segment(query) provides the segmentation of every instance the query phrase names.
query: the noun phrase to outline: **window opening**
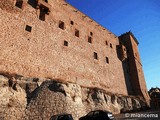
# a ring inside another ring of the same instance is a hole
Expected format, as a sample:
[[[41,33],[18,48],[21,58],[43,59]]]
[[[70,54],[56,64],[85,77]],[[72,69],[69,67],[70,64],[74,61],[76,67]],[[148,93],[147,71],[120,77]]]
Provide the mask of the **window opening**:
[[[74,22],[72,21],[69,22],[71,23],[69,24],[74,25]]]
[[[108,45],[108,41],[106,41],[106,45]]]
[[[22,0],[16,0],[16,2],[15,6],[19,8],[22,8],[23,2]]]
[[[106,63],[110,64],[109,63],[109,59],[110,58],[106,57]]]
[[[92,37],[88,37],[88,42],[91,43],[92,43]]]
[[[98,56],[96,52],[94,52],[94,59],[98,59]]]
[[[29,32],[31,32],[32,28],[31,26],[27,25],[26,26],[25,30]]]
[[[64,22],[63,21],[59,21],[59,28],[63,29],[64,31]]]
[[[112,48],[112,44],[110,42],[110,48]]]
[[[76,29],[75,32],[75,36],[79,37],[79,30]]]
[[[41,7],[40,8],[40,13],[39,18],[40,20],[45,21],[46,15],[48,13],[48,9]]]
[[[64,46],[68,46],[68,41],[64,41]]]

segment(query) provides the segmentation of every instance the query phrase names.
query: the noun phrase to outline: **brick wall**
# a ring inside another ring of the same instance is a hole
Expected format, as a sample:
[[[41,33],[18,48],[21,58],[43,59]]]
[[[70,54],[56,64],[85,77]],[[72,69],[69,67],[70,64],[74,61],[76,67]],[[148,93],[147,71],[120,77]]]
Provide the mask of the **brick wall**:
[[[123,35],[119,37],[121,42],[122,42],[123,45],[124,43],[127,49],[128,58],[125,63],[123,62],[124,66],[125,64],[125,69],[129,69],[128,70],[127,76],[128,75],[130,76],[126,79],[128,83],[129,84],[131,85],[130,89],[128,89],[130,95],[138,95],[143,96],[148,103],[149,103],[150,98],[147,92],[147,89],[144,76],[143,71],[142,64],[141,62],[139,53],[138,48],[138,44],[139,44],[135,37],[134,36],[131,32],[127,32],[129,33],[123,34]]]
[[[79,84],[79,85],[89,87],[97,87],[105,89],[110,92],[122,94],[127,95],[127,91],[123,72],[122,63],[117,57],[116,46],[120,44],[117,37],[109,31],[105,29],[97,23],[86,16],[70,5],[63,1],[48,1],[51,6],[50,10],[49,15],[45,14],[45,20],[43,21],[39,19],[40,9],[36,9],[36,4],[31,2],[28,3],[24,0],[22,8],[15,7],[15,1],[9,2],[9,0],[2,0],[3,5],[0,6],[0,42],[1,40],[0,49],[0,71],[20,74],[26,76],[34,77],[57,78],[66,81],[68,81]],[[59,28],[59,23],[64,21],[64,29]],[[75,30],[79,30],[79,37],[75,36]],[[94,52],[98,54],[98,59],[94,59]],[[92,37],[92,43],[88,42],[88,37]],[[68,42],[68,46],[64,46],[64,41]],[[106,63],[106,57],[108,57],[109,63]],[[108,44],[106,46],[106,40]],[[29,26],[26,28],[27,24]]]

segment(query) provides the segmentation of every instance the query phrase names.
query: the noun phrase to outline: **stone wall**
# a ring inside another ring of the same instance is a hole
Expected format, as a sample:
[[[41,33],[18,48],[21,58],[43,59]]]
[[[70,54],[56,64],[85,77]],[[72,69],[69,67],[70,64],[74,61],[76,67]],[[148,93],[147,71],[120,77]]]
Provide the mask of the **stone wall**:
[[[20,8],[16,6],[16,0],[1,0],[0,9],[0,42],[1,40],[0,49],[0,73],[3,73],[0,79],[0,105],[2,106],[0,109],[0,117],[5,119],[20,120],[24,119],[29,120],[33,119],[36,120],[48,120],[53,115],[67,112],[72,114],[75,120],[92,110],[99,109],[103,109],[111,111],[114,113],[119,113],[122,111],[128,111],[142,108],[146,106],[145,102],[139,98],[135,97],[127,96],[128,94],[122,65],[122,61],[118,58],[117,47],[120,45],[118,37],[79,11],[62,0],[50,0],[48,4],[50,12],[47,13],[44,20],[40,19],[41,9],[34,0],[23,1],[22,7]],[[75,31],[79,31],[79,35],[75,36]],[[65,23],[60,28],[60,23]],[[91,42],[87,41],[91,36]],[[145,89],[145,86],[141,87]]]
[[[15,6],[15,0],[1,0],[0,11],[0,42],[1,40],[0,49],[0,71],[2,71],[19,74],[30,77],[35,77],[33,76],[56,79],[55,78],[61,79],[75,83],[83,86],[90,87],[97,87],[105,89],[110,92],[122,94],[127,96],[127,91],[123,73],[122,62],[118,59],[116,50],[116,46],[119,45],[118,37],[109,31],[104,28],[94,21],[80,12],[70,5],[63,1],[58,0],[48,1],[51,7],[49,15],[44,15],[46,16],[45,21],[39,19],[40,10],[36,8],[35,3],[30,1],[23,1],[23,7],[19,8]],[[60,21],[64,22],[64,30],[58,27]],[[79,37],[75,37],[75,29],[79,30]],[[92,37],[92,43],[88,43],[88,37]],[[96,52],[98,56],[98,60],[94,58],[94,52]],[[25,29],[30,26],[31,28],[31,33]],[[68,41],[68,46],[64,46],[64,41]],[[106,61],[106,57],[108,57],[108,64]],[[71,21],[74,21],[72,26]]]
[[[89,88],[83,87],[79,85],[67,82],[58,82],[57,80],[34,78],[30,78],[16,75],[13,77],[4,74],[0,76],[0,90],[1,94],[0,99],[0,119],[7,120],[11,119],[12,120],[49,120],[52,115],[67,113],[69,113],[73,115],[74,120],[77,120],[81,117],[87,114],[89,111],[99,109],[111,111],[115,114],[122,112],[126,112],[135,110],[139,110],[147,107],[145,102],[141,99],[137,97],[119,95],[115,94],[108,93],[104,90],[96,88]]]
[[[125,74],[126,78],[127,81],[129,85],[131,86],[127,85],[128,91],[131,95],[138,95],[143,96],[148,103],[149,105],[150,98],[147,91],[147,88],[143,72],[143,69],[139,53],[138,48],[138,42],[132,33],[133,32],[127,32],[119,37],[121,43],[122,41],[125,46],[126,46],[128,59],[127,58],[125,62],[123,62],[123,65],[127,72]]]

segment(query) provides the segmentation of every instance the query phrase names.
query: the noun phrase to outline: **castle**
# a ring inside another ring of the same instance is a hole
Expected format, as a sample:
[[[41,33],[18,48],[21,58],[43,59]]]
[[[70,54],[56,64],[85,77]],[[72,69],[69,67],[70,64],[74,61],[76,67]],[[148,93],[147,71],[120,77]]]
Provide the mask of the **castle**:
[[[0,7],[0,42],[1,40],[0,49],[0,71],[5,73],[16,74],[31,77],[56,79],[62,82],[67,82],[88,88],[95,88],[102,89],[112,94],[117,94],[127,96],[141,96],[147,102],[149,99],[141,63],[140,56],[138,50],[138,42],[132,32],[128,32],[118,37],[76,9],[63,0],[1,0]]]

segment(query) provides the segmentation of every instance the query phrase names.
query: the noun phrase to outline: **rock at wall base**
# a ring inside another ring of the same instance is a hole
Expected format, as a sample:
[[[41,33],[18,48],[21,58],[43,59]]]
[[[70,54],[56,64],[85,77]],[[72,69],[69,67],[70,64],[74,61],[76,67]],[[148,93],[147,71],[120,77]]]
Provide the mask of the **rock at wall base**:
[[[6,76],[0,75],[0,107],[1,105],[0,112],[0,118],[16,120],[22,120],[23,117],[26,120],[35,119],[33,120],[38,120],[42,119],[47,120],[53,115],[65,113],[69,113],[72,114],[74,119],[77,120],[81,117],[87,114],[89,111],[99,109],[111,111],[112,113],[117,114],[121,112],[137,111],[138,110],[145,109],[148,105],[137,97],[124,96],[122,95],[109,94],[105,91],[97,88],[90,88],[82,87],[79,85],[71,83],[67,83],[58,82],[58,80],[45,79],[41,79],[37,78],[36,80],[33,78],[29,78],[21,76],[16,78],[15,77],[7,78]],[[13,82],[9,86],[9,80]]]

